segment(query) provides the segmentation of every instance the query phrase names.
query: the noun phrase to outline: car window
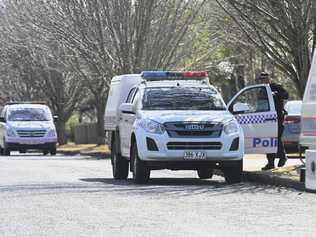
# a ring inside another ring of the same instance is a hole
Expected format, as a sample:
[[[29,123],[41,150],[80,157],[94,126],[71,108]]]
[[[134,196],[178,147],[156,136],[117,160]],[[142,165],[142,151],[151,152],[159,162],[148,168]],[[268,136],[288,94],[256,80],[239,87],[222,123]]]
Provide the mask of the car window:
[[[43,108],[15,108],[13,109],[9,109],[7,115],[7,120],[10,121],[50,121],[51,119],[50,113],[49,113],[47,109]]]
[[[136,90],[133,96],[132,95],[132,99],[131,103],[133,103],[137,102],[139,95],[139,91],[137,88]]]
[[[131,102],[134,97],[135,92],[136,88],[132,88],[130,91],[126,100],[126,103],[131,103]]]
[[[155,87],[151,88],[147,88],[145,89],[142,102],[143,106],[143,110],[226,110],[226,107],[220,95],[216,91],[211,88],[203,87],[202,88],[196,87]]]
[[[242,111],[244,113],[252,113],[265,112],[270,111],[269,100],[266,88],[264,87],[254,87],[256,88],[251,88],[245,91],[237,97],[233,103],[230,107],[230,111],[234,111],[234,106],[238,104],[244,105],[243,106],[243,108],[248,108]]]
[[[301,113],[302,102],[301,101],[298,101],[294,102],[290,102],[286,103],[285,108],[285,109],[289,115],[300,115]]]

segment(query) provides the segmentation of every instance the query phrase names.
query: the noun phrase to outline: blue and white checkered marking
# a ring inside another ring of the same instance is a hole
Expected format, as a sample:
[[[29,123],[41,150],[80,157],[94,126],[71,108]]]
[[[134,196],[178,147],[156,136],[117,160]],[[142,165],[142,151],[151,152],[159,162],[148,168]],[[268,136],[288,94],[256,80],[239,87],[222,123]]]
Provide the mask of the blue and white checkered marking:
[[[239,124],[259,124],[264,123],[266,119],[277,119],[277,114],[273,113],[273,114],[249,115],[237,115],[236,118]]]

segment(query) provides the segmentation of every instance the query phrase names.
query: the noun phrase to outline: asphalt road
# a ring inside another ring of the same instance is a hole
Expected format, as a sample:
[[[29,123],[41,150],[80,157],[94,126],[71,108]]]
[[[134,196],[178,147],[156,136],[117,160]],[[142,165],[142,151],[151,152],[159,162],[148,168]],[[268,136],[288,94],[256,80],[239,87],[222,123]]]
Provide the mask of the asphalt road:
[[[50,157],[24,155],[22,156],[0,157],[0,237],[27,236],[65,236],[69,237],[74,236],[100,236],[104,237],[111,236],[227,236],[313,236],[316,231],[316,198],[314,194],[303,193],[290,189],[244,183],[236,185],[226,185],[223,178],[215,176],[212,180],[200,181],[194,172],[188,172],[154,171],[150,183],[144,186],[134,184],[130,181],[116,181],[112,179],[110,161],[104,160],[86,159],[82,157],[66,157],[62,156]]]

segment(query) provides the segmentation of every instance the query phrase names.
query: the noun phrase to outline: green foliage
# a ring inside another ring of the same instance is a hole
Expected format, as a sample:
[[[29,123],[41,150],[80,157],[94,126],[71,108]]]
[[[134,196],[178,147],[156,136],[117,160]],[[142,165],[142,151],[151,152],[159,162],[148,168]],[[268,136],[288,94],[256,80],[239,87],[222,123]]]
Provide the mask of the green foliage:
[[[74,113],[69,119],[66,124],[66,133],[68,134],[68,138],[72,141],[74,141],[74,130],[77,125],[79,125],[79,113]]]

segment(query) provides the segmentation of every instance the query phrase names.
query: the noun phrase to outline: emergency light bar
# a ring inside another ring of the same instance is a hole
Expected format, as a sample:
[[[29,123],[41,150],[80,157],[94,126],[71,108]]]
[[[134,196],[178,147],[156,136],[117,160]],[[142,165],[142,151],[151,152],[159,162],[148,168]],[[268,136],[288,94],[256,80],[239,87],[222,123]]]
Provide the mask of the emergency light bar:
[[[205,71],[186,71],[182,72],[170,71],[143,71],[141,74],[142,78],[146,80],[170,80],[175,79],[194,80],[202,80],[208,77],[208,73]]]

